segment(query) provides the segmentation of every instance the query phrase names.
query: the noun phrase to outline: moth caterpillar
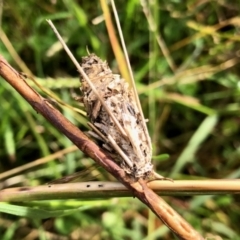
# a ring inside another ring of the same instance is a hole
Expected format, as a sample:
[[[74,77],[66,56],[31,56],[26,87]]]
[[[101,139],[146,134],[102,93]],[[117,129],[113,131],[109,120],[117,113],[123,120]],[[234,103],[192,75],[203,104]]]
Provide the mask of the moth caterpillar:
[[[145,120],[141,118],[140,110],[138,109],[133,92],[129,87],[128,83],[117,74],[113,74],[106,61],[102,61],[100,58],[93,54],[82,58],[82,66],[83,70],[89,78],[98,93],[104,102],[106,106],[104,106],[83,76],[81,76],[81,90],[83,94],[83,102],[91,122],[94,133],[104,142],[105,148],[115,150],[117,159],[123,169],[135,178],[146,178],[152,171],[153,167],[151,163],[152,153],[152,149],[149,143],[150,138],[146,133],[144,126]],[[108,115],[110,110],[113,116]],[[116,124],[117,121],[120,125]]]

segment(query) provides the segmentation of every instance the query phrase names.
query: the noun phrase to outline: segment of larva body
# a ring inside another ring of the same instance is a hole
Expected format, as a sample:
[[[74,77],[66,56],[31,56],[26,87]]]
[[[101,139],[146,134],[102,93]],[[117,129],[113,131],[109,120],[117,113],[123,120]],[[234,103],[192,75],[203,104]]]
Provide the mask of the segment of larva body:
[[[89,118],[92,124],[93,130],[98,137],[102,139],[107,149],[111,149],[116,154],[117,160],[123,169],[135,179],[148,177],[152,172],[153,165],[151,164],[152,150],[149,140],[151,138],[147,135],[144,125],[146,120],[142,118],[138,108],[132,91],[129,87],[127,82],[118,75],[113,74],[107,63],[93,54],[88,55],[90,56],[83,57],[82,64],[82,68],[93,84],[99,95],[99,96],[96,95],[87,82],[84,77],[81,77],[81,90],[83,94],[83,101]],[[98,100],[100,95],[102,101]],[[113,113],[109,116],[109,112]]]

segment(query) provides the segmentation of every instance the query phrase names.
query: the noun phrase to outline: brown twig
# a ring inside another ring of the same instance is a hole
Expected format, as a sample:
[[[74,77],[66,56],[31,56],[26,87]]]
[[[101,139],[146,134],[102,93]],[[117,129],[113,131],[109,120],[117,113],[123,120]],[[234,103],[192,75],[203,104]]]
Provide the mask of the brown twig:
[[[128,189],[132,191],[134,196],[138,198],[150,208],[180,239],[203,239],[203,237],[197,232],[177,213],[161,198],[152,191],[142,179],[137,182],[133,182],[126,174],[123,169],[120,168],[108,154],[101,149],[93,142],[89,139],[74,125],[69,121],[43,97],[35,91],[25,82],[24,77],[8,64],[6,60],[0,55],[0,75],[20,93],[38,113],[42,114],[51,124],[66,136],[82,151],[103,167],[125,185]]]

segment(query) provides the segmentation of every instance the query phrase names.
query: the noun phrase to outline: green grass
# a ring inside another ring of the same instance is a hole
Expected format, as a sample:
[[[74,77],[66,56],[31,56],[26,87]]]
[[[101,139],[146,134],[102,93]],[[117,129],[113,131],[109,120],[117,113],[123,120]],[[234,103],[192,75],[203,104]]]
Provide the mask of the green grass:
[[[152,14],[157,27],[155,31],[151,30],[138,0],[116,1],[125,39],[145,115],[149,120],[148,125],[154,148],[154,155],[169,154],[169,159],[162,161],[153,160],[157,170],[162,175],[176,179],[192,179],[196,177],[211,178],[239,178],[240,153],[239,148],[239,98],[240,94],[239,83],[239,23],[240,2],[216,1],[203,2],[189,1],[156,1],[151,8]],[[28,71],[10,52],[5,42],[0,42],[0,52],[16,69],[27,73],[31,72],[40,79],[41,85],[50,89],[65,102],[75,107],[79,107],[77,102],[71,97],[71,90],[80,95],[77,79],[78,74],[75,68],[63,50],[59,50],[59,45],[55,36],[45,19],[51,19],[64,38],[77,59],[87,54],[86,47],[107,61],[115,73],[119,70],[110,43],[104,22],[93,25],[92,20],[102,15],[100,2],[65,0],[55,1],[4,1],[2,16],[2,28],[15,50],[29,69]],[[5,212],[0,214],[0,239],[23,239],[27,234],[37,232],[37,237],[32,239],[67,239],[89,239],[93,236],[97,239],[173,239],[173,235],[137,199],[120,199],[102,200],[98,202],[63,201],[56,208],[57,201],[48,201],[46,206],[39,204],[40,210],[53,211],[63,211],[67,209],[78,209],[69,215],[45,220],[26,218],[24,214],[17,217]],[[56,152],[72,144],[58,132],[38,114],[9,86],[1,80],[0,90],[0,173]],[[172,197],[165,198],[177,211],[205,236],[210,232],[225,239],[240,239],[239,220],[240,211],[238,195],[234,196],[201,196],[176,198]],[[90,161],[79,151],[64,156],[39,167],[35,167],[16,178],[11,178],[4,182],[5,187],[18,186],[39,185],[86,167],[90,165]],[[64,114],[83,130],[87,130],[85,119],[76,112],[64,109]],[[163,55],[156,41],[156,36],[160,36],[169,52],[169,56]],[[173,67],[169,66],[169,61],[174,62]],[[106,173],[105,179],[112,179]]]

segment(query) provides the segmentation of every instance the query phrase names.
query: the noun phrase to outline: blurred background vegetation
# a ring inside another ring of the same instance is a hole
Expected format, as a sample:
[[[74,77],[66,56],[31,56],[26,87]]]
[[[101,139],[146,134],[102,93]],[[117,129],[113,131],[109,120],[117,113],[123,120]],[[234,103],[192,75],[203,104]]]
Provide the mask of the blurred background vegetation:
[[[153,160],[158,172],[162,175],[176,179],[239,178],[240,174],[239,105],[240,88],[239,81],[240,1],[201,1],[155,0],[147,2],[136,0],[116,0],[118,12],[145,117],[149,119],[148,125],[153,144],[155,156],[165,153],[169,154],[169,159],[163,161]],[[61,99],[69,105],[80,107],[72,97],[72,92],[80,95],[78,74],[74,66],[60,46],[54,34],[45,20],[50,18],[62,35],[75,56],[80,61],[87,53],[86,49],[107,60],[113,71],[118,73],[118,65],[115,59],[103,18],[100,1],[88,1],[68,0],[18,1],[8,0],[1,3],[1,36],[0,48],[1,54],[19,71],[34,75],[42,86],[53,91]],[[70,215],[40,221],[3,214],[0,215],[0,239],[171,239],[175,237],[138,200],[131,198],[123,198],[84,202],[79,200],[59,201],[48,202],[48,209],[59,209],[85,207]],[[0,171],[2,173],[70,147],[72,144],[39,115],[7,84],[1,79],[0,90]],[[165,197],[166,201],[197,229],[205,235],[212,233],[226,239],[239,239],[240,204],[238,196],[225,195],[221,196]],[[90,166],[92,162],[78,150],[65,155],[59,156],[44,164],[2,181],[2,187],[39,185]],[[86,118],[71,110],[62,108],[64,115],[86,132]],[[112,180],[106,173],[97,179]]]

